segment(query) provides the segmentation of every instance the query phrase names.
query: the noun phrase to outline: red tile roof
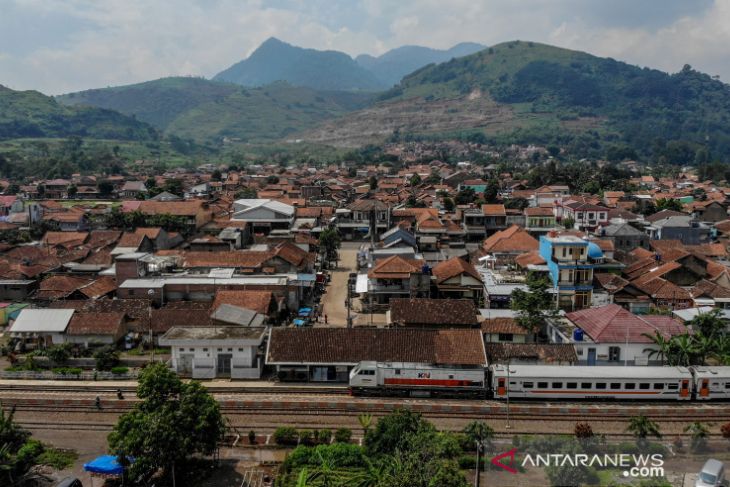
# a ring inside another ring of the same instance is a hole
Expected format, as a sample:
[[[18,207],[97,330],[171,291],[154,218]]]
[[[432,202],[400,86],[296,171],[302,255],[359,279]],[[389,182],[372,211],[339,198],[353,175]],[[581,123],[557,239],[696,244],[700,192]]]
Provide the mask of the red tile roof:
[[[126,328],[124,324],[125,313],[121,312],[95,312],[75,311],[65,332],[70,335],[110,335],[117,337],[121,335]]]
[[[478,325],[477,317],[478,311],[472,299],[440,299],[418,298],[391,298],[390,303],[390,315],[392,324],[406,326],[418,326],[422,325],[443,327],[456,326],[472,327]]]
[[[395,255],[378,262],[368,273],[368,277],[376,279],[402,279],[409,278],[412,273],[420,273],[425,262],[421,260],[408,260],[396,255]]]
[[[521,227],[514,225],[504,230],[496,233],[487,238],[482,245],[484,252],[489,253],[519,253],[528,252],[534,250],[538,250],[539,246],[539,242]]]
[[[236,290],[217,290],[212,306],[209,308],[213,311],[223,304],[227,304],[255,311],[260,314],[268,316],[273,298],[272,292],[268,291]]]
[[[573,323],[580,328],[593,340],[597,343],[624,343],[628,339],[632,343],[652,343],[651,339],[643,334],[653,335],[657,332],[668,338],[675,335],[687,333],[686,327],[676,320],[668,316],[652,315],[638,316],[616,304],[611,304],[606,306],[567,313],[566,317]]]
[[[267,354],[267,363],[311,363],[344,364],[370,360],[386,362],[406,362],[448,365],[482,365],[486,363],[483,341],[480,330],[381,329],[359,328],[309,328],[305,329],[273,328],[271,332]]]
[[[458,257],[454,257],[450,259],[439,263],[433,267],[432,272],[436,278],[437,284],[439,284],[447,280],[460,275],[465,274],[481,282],[481,276],[471,264]]]

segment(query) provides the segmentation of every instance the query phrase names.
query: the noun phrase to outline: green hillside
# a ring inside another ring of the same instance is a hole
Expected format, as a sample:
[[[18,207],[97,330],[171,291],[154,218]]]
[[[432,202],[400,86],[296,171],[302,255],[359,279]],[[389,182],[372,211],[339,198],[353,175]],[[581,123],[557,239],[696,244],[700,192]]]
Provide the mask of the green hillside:
[[[220,140],[224,137],[246,141],[262,141],[279,139],[350,111],[364,107],[371,99],[371,95],[348,92],[322,92],[281,82],[258,88],[248,89],[234,84],[189,77],[168,78],[132,85],[86,91],[64,95],[57,98],[61,103],[78,106],[89,105],[113,109],[154,125],[168,134],[196,140]]]
[[[0,85],[0,139],[78,136],[99,139],[104,138],[126,140],[151,140],[157,137],[156,131],[147,124],[113,111],[92,107],[69,107],[58,103],[52,98],[35,91],[15,91]]]
[[[380,100],[389,103],[416,98],[427,100],[461,99],[480,92],[486,94],[497,103],[508,106],[514,115],[514,129],[504,140],[536,142],[564,141],[578,133],[588,134],[583,139],[584,149],[624,144],[640,152],[675,163],[691,162],[698,151],[700,160],[706,158],[705,145],[713,156],[730,156],[730,136],[725,129],[730,119],[730,86],[686,66],[677,74],[668,74],[654,69],[641,68],[611,59],[536,43],[517,41],[498,45],[475,54],[434,66],[428,66],[405,77],[399,85],[382,95]]]
[[[215,76],[215,80],[231,82],[250,87],[258,87],[278,81],[285,81],[295,86],[303,86],[319,90],[374,91],[383,89],[388,86],[384,84],[372,73],[361,66],[347,54],[336,51],[322,51],[294,46],[272,37],[259,46],[249,57],[233,65]]]

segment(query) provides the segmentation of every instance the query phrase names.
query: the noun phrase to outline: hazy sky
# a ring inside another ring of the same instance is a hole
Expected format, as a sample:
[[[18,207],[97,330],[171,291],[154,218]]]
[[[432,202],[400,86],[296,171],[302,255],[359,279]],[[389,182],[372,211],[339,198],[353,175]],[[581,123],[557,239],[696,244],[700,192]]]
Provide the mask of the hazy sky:
[[[50,94],[143,81],[171,75],[213,75],[246,56],[270,35],[299,46],[342,50],[353,56],[361,53],[380,54],[399,45],[414,44],[444,49],[464,40],[489,45],[516,39],[545,42],[676,73],[685,63],[730,81],[730,0],[339,0],[0,0],[0,83],[15,89],[36,89]]]

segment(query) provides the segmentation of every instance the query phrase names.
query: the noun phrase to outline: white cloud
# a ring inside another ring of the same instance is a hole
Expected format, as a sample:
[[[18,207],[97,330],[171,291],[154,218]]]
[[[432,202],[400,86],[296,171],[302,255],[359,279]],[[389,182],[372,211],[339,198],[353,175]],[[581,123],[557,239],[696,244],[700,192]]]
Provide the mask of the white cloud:
[[[670,0],[616,1],[614,11],[601,0],[486,0],[476,2],[472,0],[342,0],[338,4],[294,0],[2,0],[9,3],[11,15],[21,15],[33,36],[32,45],[13,38],[2,38],[3,22],[12,23],[13,18],[0,19],[0,40],[4,53],[0,55],[0,82],[19,89],[36,89],[53,94],[88,88],[139,82],[171,75],[212,75],[248,55],[270,35],[300,46],[341,50],[352,55],[363,53],[378,54],[407,43],[444,48],[465,40],[490,44],[516,39],[540,41],[672,71],[679,70],[684,63],[730,80],[725,46],[730,45],[730,2],[716,0],[709,8],[693,10],[674,0],[672,15],[655,16]],[[74,28],[57,29],[61,18]],[[23,36],[16,28],[13,35]],[[645,22],[635,16],[646,16]],[[656,17],[664,19],[660,26]]]

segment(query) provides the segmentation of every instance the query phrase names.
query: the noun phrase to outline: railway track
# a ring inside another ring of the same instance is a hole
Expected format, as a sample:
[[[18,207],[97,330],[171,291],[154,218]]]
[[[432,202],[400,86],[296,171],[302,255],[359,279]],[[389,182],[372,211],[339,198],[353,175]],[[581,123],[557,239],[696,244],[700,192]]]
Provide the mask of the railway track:
[[[272,393],[277,394],[333,395],[349,395],[349,388],[345,386],[309,386],[287,385],[259,386],[243,386],[234,384],[208,383],[203,382],[203,385],[209,389],[211,393],[260,394]],[[122,384],[118,383],[110,384],[100,382],[92,384],[84,383],[61,382],[52,384],[44,383],[33,384],[28,382],[18,383],[5,382],[0,382],[0,391],[49,392],[80,392],[113,393],[119,390],[125,393],[134,393],[136,389],[136,383]]]

